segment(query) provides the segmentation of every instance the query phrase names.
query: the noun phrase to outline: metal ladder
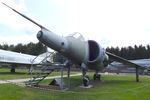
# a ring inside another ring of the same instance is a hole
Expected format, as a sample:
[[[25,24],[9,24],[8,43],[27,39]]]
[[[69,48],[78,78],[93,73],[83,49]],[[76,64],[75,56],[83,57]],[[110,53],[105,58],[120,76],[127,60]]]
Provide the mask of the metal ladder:
[[[33,76],[32,79],[27,82],[26,85],[36,86],[43,80],[51,73],[52,73],[53,70],[50,71],[45,73],[44,71],[38,75],[37,76]]]
[[[33,87],[31,86],[35,87],[38,86],[41,81],[43,80],[50,74],[55,70],[57,69],[60,70],[60,76],[59,80],[60,78],[59,84],[60,90],[62,90],[67,89],[65,85],[62,83],[64,83],[63,76],[63,72],[65,67],[69,65],[66,64],[68,64],[68,60],[67,59],[65,63],[64,61],[64,64],[55,63],[53,60],[53,54],[55,54],[55,52],[51,53],[49,51],[43,59],[42,59],[40,63],[36,65],[32,64],[31,67],[31,72],[30,70],[31,74],[31,78],[27,83],[26,81],[26,86],[30,86]],[[70,75],[68,75],[68,87],[70,87],[70,78],[69,80],[70,76],[69,78]],[[38,56],[32,61],[34,64],[34,60],[38,58],[40,56]],[[68,71],[68,74],[70,74],[70,71]]]
[[[43,58],[39,64],[35,65],[33,64],[35,59],[36,59],[40,56],[35,57],[32,62],[31,68],[30,69],[31,79],[27,82],[26,83],[27,86],[36,86],[50,74],[54,71],[54,68],[51,68],[52,64],[53,66],[53,61],[52,57],[54,53],[55,52],[47,52],[44,54],[46,54],[44,58]]]

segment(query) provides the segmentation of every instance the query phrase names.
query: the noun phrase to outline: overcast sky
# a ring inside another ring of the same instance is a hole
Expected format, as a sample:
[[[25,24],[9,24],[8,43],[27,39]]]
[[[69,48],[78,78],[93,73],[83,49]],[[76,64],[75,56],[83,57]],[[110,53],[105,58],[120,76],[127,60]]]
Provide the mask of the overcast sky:
[[[150,0],[0,0],[0,1],[5,3],[16,9],[22,13],[27,15],[53,32],[62,36],[66,36],[74,32],[80,32],[84,36],[86,40],[89,39],[93,39],[100,43],[103,47],[112,46],[116,47],[117,46],[121,47],[124,46],[131,46],[138,45],[143,44],[141,45],[146,45],[150,43]],[[0,44],[6,43],[10,44],[25,43],[34,42],[38,42],[36,35],[40,28],[21,17],[10,10],[6,7],[0,3]]]

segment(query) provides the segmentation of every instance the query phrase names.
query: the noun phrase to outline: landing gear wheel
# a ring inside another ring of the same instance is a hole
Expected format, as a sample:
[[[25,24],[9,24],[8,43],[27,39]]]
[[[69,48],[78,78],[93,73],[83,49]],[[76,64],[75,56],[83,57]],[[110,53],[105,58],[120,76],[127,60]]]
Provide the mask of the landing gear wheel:
[[[101,75],[99,74],[94,74],[93,79],[96,80],[101,80]]]
[[[86,75],[83,79],[83,84],[85,87],[89,86],[89,77],[87,76]]]

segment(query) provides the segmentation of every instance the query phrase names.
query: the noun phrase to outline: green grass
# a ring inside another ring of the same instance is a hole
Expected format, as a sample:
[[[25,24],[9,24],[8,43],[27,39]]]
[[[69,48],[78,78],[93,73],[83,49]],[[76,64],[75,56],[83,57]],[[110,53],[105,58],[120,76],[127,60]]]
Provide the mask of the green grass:
[[[94,86],[93,88],[87,89],[80,88],[79,86],[81,83],[81,76],[75,77],[71,77],[71,84],[74,86],[72,86],[70,91],[63,92],[57,91],[47,91],[36,89],[29,88],[25,87],[21,87],[9,84],[4,84],[0,85],[0,100],[149,100],[150,96],[150,76],[142,76],[140,77],[140,81],[139,83],[135,82],[135,76],[133,75],[121,75],[123,76],[117,75],[106,75],[102,76],[102,81],[100,82],[91,82]],[[91,78],[92,78],[91,74],[90,77]]]
[[[12,73],[10,72],[10,68],[0,68],[0,80],[4,80],[13,79],[17,79],[26,78],[30,78],[31,76],[32,75],[28,74],[29,70],[27,69],[16,69],[16,73]],[[51,72],[53,73],[48,76],[53,76],[60,75],[60,71],[56,71],[58,72],[55,71],[53,72]],[[80,72],[71,72],[71,74],[75,74]],[[68,72],[64,71],[64,75],[68,74],[66,73]]]
[[[29,78],[30,76],[28,73],[28,69],[16,69],[16,73],[12,73],[10,72],[10,68],[0,68],[0,80],[10,79],[14,79],[25,78]]]

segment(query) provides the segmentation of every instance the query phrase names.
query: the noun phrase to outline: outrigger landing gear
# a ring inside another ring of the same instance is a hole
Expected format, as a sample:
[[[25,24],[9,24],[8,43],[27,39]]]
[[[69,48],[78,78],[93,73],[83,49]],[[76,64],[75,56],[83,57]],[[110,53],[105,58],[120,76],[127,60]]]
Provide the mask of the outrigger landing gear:
[[[15,69],[16,65],[13,64],[11,67],[10,71],[11,73],[15,73],[16,72]]]
[[[94,75],[93,74],[93,79],[96,80],[101,80],[101,75],[96,71]]]

